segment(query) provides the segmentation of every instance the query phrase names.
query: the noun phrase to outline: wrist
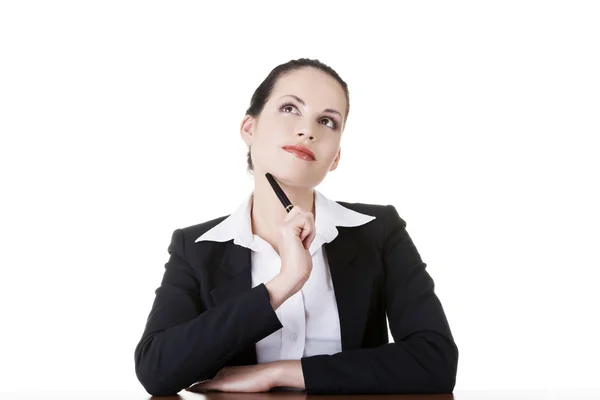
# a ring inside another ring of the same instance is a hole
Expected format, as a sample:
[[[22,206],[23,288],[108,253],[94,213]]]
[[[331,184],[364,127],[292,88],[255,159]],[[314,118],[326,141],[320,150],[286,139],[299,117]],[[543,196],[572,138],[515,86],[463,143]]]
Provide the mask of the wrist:
[[[265,285],[269,294],[271,304],[275,310],[282,304],[294,293],[285,277],[279,274],[267,283]]]
[[[273,381],[273,387],[278,386],[291,387],[305,389],[304,377],[300,360],[283,360],[274,362]]]
[[[272,376],[271,374],[272,383],[271,387],[274,387],[283,386],[283,379],[285,372],[284,370],[285,368],[283,361],[274,361],[272,364]]]
[[[303,286],[307,279],[303,277],[300,278],[295,276],[291,277],[286,275],[282,273],[279,273],[278,276],[281,281],[282,287],[286,288],[286,293],[291,296],[300,290]]]

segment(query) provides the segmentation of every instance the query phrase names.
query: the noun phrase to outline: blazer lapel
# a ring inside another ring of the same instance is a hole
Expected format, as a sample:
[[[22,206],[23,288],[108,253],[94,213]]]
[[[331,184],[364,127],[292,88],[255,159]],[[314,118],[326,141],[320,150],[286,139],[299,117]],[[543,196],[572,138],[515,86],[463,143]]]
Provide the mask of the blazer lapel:
[[[342,350],[359,349],[361,345],[368,311],[370,304],[373,281],[371,276],[367,273],[369,265],[364,265],[357,256],[361,244],[357,239],[357,233],[360,227],[338,227],[339,234],[333,241],[324,244],[326,255],[328,261],[338,309],[340,323]]]

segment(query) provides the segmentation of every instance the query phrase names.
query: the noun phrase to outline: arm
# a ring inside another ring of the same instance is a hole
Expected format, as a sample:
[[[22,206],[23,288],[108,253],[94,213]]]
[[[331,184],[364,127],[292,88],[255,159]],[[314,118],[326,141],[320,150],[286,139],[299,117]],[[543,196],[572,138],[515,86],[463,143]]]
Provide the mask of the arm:
[[[272,305],[266,285],[261,284],[242,294],[235,299],[210,309],[204,309],[200,296],[200,285],[186,259],[182,229],[176,229],[173,234],[168,250],[170,257],[166,265],[161,285],[156,291],[156,296],[141,339],[135,349],[135,369],[137,377],[148,393],[154,395],[172,395],[200,380],[212,378],[221,367],[242,348],[253,344],[282,327]]]
[[[434,291],[434,283],[409,235],[405,229],[406,225],[393,206],[387,205],[387,215],[383,217],[389,227],[386,232],[382,255],[385,271],[385,291],[386,309],[394,342],[378,347],[344,351],[331,355],[318,355],[301,359],[307,394],[362,393],[452,393],[455,383],[458,359],[458,350],[453,338],[442,306]]]

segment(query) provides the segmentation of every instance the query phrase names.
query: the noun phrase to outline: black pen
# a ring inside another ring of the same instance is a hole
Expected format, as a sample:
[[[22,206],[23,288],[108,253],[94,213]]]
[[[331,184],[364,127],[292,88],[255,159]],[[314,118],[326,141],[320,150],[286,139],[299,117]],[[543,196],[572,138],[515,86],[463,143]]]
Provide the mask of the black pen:
[[[265,175],[275,193],[285,208],[287,213],[289,213],[292,208],[294,207],[280,186],[276,181],[273,176],[269,173],[266,173]]]

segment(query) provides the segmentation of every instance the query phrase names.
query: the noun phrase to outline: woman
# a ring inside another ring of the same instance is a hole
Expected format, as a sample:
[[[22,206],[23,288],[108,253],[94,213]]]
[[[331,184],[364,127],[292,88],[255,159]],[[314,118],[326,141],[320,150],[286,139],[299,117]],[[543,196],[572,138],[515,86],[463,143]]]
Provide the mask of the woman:
[[[341,139],[349,111],[348,87],[333,69],[316,60],[298,59],[276,67],[255,92],[241,125],[241,135],[248,147],[248,169],[255,177],[254,190],[232,214],[174,231],[168,250],[170,255],[140,342],[135,349],[136,375],[146,390],[153,395],[172,395],[183,389],[243,392],[260,392],[283,388],[305,390],[307,394],[363,393],[452,393],[455,384],[458,354],[443,308],[434,291],[434,283],[394,206],[333,201],[314,189],[339,164]],[[270,172],[294,206],[287,212],[265,176]],[[386,313],[394,343],[388,343]]]

